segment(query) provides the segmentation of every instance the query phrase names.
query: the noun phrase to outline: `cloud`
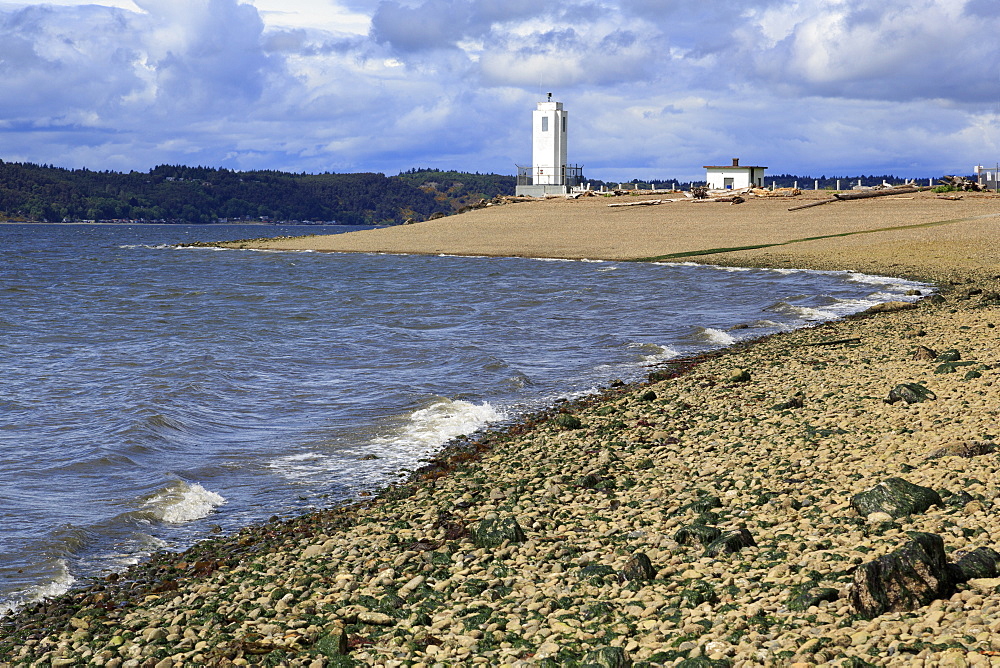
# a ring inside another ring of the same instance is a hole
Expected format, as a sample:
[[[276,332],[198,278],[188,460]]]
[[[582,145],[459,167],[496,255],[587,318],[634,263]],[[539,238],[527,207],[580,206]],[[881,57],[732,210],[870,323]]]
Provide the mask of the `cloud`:
[[[748,6],[713,0],[693,4],[676,0],[570,0],[560,3],[508,0],[60,0],[56,6],[8,0],[0,8],[0,158],[106,169],[146,169],[163,161],[299,171],[396,171],[420,165],[512,173],[514,163],[530,160],[530,112],[545,92],[553,91],[571,113],[570,157],[595,178],[698,177],[703,164],[737,157],[779,170],[804,172],[899,171],[903,176],[951,171],[1000,156],[1000,74],[997,70],[1000,9],[994,0],[906,0],[878,5],[862,0],[760,0]]]

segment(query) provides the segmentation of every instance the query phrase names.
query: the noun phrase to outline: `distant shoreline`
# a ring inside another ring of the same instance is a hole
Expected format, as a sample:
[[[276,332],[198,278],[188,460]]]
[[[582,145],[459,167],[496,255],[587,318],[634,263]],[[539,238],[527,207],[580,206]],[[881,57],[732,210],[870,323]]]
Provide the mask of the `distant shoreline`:
[[[489,207],[421,223],[334,235],[314,235],[273,240],[259,239],[220,243],[222,247],[256,249],[539,257],[578,259],[695,261],[713,264],[822,269],[849,269],[867,273],[938,281],[991,263],[997,256],[997,236],[1000,196],[983,193],[967,193],[958,201],[940,199],[932,192],[831,204],[799,211],[787,211],[790,207],[828,196],[821,190],[793,198],[753,198],[742,204],[675,202],[653,206],[609,207],[609,198],[555,199]]]

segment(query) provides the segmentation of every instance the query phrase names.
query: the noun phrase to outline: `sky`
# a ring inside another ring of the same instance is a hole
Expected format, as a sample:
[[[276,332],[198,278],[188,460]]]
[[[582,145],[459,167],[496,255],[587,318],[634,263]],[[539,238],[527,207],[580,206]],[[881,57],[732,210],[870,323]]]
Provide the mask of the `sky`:
[[[729,164],[733,157],[776,173],[823,176],[888,173],[907,178],[971,173],[974,165],[1000,162],[1000,0],[759,0],[749,3],[715,0],[501,0],[56,0],[44,3],[0,0],[0,160],[99,170],[144,171],[162,163],[314,173],[374,171],[392,175],[415,167],[516,174],[516,164],[531,164],[531,111],[550,91],[569,113],[569,159],[593,179],[703,179],[703,165]]]

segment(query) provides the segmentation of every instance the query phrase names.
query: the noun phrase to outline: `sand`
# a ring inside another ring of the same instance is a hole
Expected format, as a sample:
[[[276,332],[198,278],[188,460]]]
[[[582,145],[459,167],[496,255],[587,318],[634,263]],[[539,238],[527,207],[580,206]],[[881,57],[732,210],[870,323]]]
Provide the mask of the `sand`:
[[[321,235],[232,245],[241,247],[298,250],[577,258],[625,260],[656,258],[693,259],[708,263],[851,269],[875,273],[944,278],[993,264],[1000,258],[1000,197],[983,194],[967,194],[959,201],[944,200],[929,192],[830,204],[792,212],[789,207],[829,197],[825,192],[814,192],[798,198],[753,198],[743,204],[676,202],[651,206],[611,207],[607,204],[663,197],[550,199],[543,201],[493,206],[429,222],[339,235]],[[767,248],[705,255],[706,250],[771,245]]]
[[[756,201],[735,207],[709,204],[608,209],[600,200],[506,206],[391,230],[280,243],[331,250],[635,258],[848,233],[840,237],[695,257],[700,261],[851,269],[938,279],[942,292],[906,310],[864,314],[663,366],[645,383],[607,388],[600,396],[561,404],[520,424],[456,441],[411,480],[378,496],[200,543],[183,554],[162,553],[123,574],[110,576],[0,622],[0,665],[154,667],[199,665],[376,666],[975,666],[1000,665],[1000,581],[995,566],[917,601],[872,615],[860,615],[852,599],[869,564],[908,545],[912,531],[935,535],[949,564],[976,549],[1000,550],[1000,285],[995,242],[1000,200],[968,197],[957,203],[927,198],[844,203],[787,213],[788,202]],[[853,498],[893,477],[938,493],[941,503],[901,514],[856,509]],[[897,384],[918,384],[934,393],[921,403],[887,402]],[[544,224],[515,244],[510,231],[532,226]],[[740,542],[708,543],[715,531]]]

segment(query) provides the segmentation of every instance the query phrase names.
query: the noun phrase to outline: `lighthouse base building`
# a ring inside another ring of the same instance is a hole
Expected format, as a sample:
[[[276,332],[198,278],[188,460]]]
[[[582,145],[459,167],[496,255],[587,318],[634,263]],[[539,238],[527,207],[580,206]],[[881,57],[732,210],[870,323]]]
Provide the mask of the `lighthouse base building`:
[[[547,101],[538,103],[537,109],[533,111],[532,126],[532,164],[528,166],[518,165],[516,196],[544,197],[550,195],[566,195],[583,183],[583,166],[567,164],[567,113],[560,102],[552,102],[550,92]]]

